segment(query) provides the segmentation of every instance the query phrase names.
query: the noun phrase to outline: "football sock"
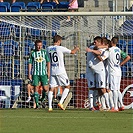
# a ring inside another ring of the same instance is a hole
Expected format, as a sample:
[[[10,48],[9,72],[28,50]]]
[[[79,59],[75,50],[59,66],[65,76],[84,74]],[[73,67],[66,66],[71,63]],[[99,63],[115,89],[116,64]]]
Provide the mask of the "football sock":
[[[122,95],[119,89],[118,92],[118,99],[120,103],[121,108],[123,105],[124,107],[122,99]]]
[[[107,107],[110,108],[109,101],[108,93],[104,93],[103,96],[104,96]]]
[[[93,96],[94,90],[89,90],[89,98],[90,104],[90,108],[93,108]]]
[[[113,96],[112,91],[110,91],[109,93],[108,91],[109,99],[111,107],[114,107]]]
[[[49,90],[48,97],[49,108],[52,108],[52,105],[53,93],[54,92],[50,91]]]
[[[34,97],[35,101],[37,107],[38,105],[39,96],[38,92],[35,92],[34,95]]]
[[[116,111],[118,108],[118,104],[117,106],[118,102],[118,91],[117,90],[113,90],[114,102],[114,107]]]
[[[45,99],[46,93],[45,89],[44,91],[43,89],[42,94],[41,102]]]
[[[105,98],[102,94],[101,99],[102,109],[106,109]]]
[[[65,88],[62,94],[62,95],[61,99],[59,103],[62,104],[63,103],[65,98],[67,97],[69,90],[68,88]]]

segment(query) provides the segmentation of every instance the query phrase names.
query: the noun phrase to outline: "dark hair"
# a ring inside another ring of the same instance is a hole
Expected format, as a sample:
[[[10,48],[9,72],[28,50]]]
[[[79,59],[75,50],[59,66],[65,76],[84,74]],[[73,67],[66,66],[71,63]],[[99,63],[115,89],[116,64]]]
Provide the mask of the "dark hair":
[[[113,37],[111,40],[111,41],[113,44],[117,44],[118,42],[118,37]]]
[[[35,47],[38,43],[42,43],[42,41],[41,40],[36,40],[35,43]]]
[[[106,37],[102,37],[102,42],[103,44],[108,45],[108,39]]]
[[[62,40],[62,37],[59,35],[55,35],[53,38],[53,43],[55,43],[59,41],[60,40]]]
[[[97,41],[102,43],[102,38],[100,36],[96,36],[94,39],[94,41],[97,40]]]

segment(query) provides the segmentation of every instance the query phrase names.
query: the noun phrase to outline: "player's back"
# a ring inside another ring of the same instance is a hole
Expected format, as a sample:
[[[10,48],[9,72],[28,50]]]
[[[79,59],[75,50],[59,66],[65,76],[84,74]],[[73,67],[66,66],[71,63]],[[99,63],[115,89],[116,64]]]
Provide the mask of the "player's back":
[[[109,64],[109,73],[113,75],[120,76],[121,76],[121,70],[120,66],[121,56],[121,50],[117,47],[114,46],[110,48],[109,51],[108,66]]]
[[[64,53],[71,53],[71,50],[67,49],[66,47],[54,45],[55,46],[49,46],[47,49],[47,50],[49,54],[51,65],[51,75],[58,75],[63,73],[67,73],[66,72],[64,65]]]

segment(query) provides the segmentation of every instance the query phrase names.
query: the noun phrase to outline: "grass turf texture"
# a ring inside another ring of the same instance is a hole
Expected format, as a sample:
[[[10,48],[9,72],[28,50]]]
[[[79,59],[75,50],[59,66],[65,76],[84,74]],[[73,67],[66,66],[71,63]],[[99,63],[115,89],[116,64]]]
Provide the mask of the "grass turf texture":
[[[37,109],[39,110],[31,109],[1,109],[0,112],[0,133],[133,133],[133,110],[127,110],[119,112],[101,112],[99,111],[93,112],[86,110],[64,110],[66,111],[58,110],[54,110],[51,112],[46,111],[48,110],[42,109]]]

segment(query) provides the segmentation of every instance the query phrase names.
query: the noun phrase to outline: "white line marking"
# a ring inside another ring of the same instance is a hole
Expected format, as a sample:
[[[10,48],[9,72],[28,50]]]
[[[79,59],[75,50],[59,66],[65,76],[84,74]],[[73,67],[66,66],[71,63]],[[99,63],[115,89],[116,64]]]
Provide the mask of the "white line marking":
[[[107,117],[54,117],[42,116],[44,117],[40,116],[0,116],[0,118],[5,118],[12,119],[17,118],[26,119],[30,119],[28,118],[33,119],[107,119]],[[120,120],[125,119],[125,118],[112,118],[113,119],[119,119]],[[126,119],[130,119],[128,120],[132,119],[133,119],[133,118],[127,118]],[[111,118],[110,118],[110,119],[111,119]]]

